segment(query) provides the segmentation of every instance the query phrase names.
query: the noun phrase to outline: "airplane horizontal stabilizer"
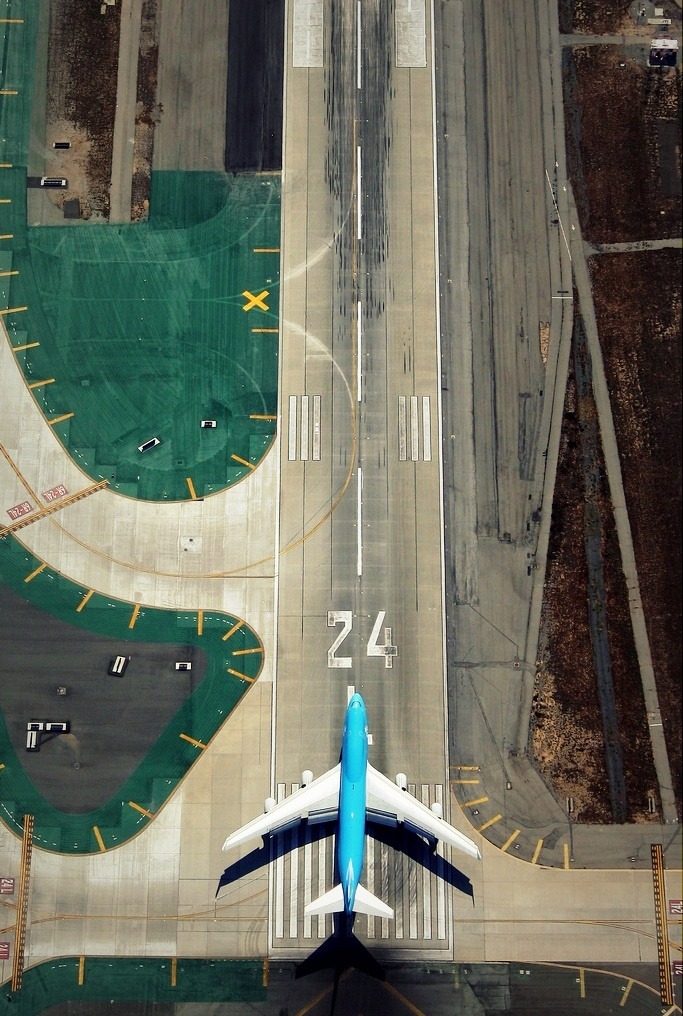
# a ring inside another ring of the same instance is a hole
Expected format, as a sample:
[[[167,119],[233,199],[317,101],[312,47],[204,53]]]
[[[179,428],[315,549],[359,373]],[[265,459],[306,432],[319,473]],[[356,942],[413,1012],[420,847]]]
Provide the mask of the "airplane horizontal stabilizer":
[[[344,902],[343,889],[340,883],[314,901],[305,906],[304,912],[305,916],[313,916],[325,914],[344,912]]]
[[[355,913],[360,913],[372,916],[384,918],[393,919],[394,915],[393,909],[371,893],[359,883],[356,890],[353,909]]]

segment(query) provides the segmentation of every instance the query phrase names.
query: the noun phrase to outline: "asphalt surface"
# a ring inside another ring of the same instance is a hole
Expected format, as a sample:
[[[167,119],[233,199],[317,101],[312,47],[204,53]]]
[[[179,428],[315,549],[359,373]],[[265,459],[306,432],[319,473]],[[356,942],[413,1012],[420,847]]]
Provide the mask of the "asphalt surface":
[[[13,747],[30,780],[52,806],[71,815],[88,812],[107,802],[135,770],[175,714],[203,677],[207,661],[202,651],[180,643],[176,645],[134,642],[106,637],[63,622],[22,599],[6,586],[0,586],[0,679],[3,713]],[[33,719],[69,720],[71,731],[43,742],[38,752],[26,752],[26,724]],[[124,677],[109,677],[107,671],[110,661],[118,654],[132,656]],[[175,672],[174,663],[179,660],[194,663],[191,672]],[[66,697],[56,693],[59,686],[67,687]]]

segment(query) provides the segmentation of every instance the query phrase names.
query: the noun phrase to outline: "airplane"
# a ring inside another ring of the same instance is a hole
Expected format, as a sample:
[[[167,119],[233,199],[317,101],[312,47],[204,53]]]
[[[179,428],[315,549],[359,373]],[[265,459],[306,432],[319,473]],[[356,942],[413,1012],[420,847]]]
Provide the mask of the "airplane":
[[[260,836],[265,838],[295,827],[304,821],[311,825],[333,821],[336,832],[336,871],[339,881],[333,888],[305,906],[304,915],[343,914],[348,917],[358,913],[384,918],[394,918],[393,909],[362,886],[366,832],[372,834],[372,826],[402,826],[410,832],[426,839],[433,852],[439,839],[475,858],[480,858],[480,851],[472,840],[455,829],[443,819],[441,806],[435,803],[429,808],[407,792],[407,777],[399,772],[394,783],[368,764],[368,728],[366,707],[361,695],[355,692],[350,698],[345,715],[340,760],[336,766],[314,780],[309,770],[302,774],[303,787],[278,804],[270,797],[265,801],[265,813],[229,835],[222,846],[225,851]]]

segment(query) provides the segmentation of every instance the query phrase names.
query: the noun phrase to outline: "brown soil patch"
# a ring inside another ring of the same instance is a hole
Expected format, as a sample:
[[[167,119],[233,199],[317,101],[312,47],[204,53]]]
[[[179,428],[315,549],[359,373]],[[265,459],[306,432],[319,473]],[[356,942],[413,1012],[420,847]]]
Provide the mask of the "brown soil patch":
[[[582,476],[580,430],[576,387],[572,367],[568,383],[553,510],[539,656],[532,719],[531,748],[538,767],[560,801],[572,796],[576,821],[607,824],[612,821],[608,780],[606,773],[602,716],[597,691],[589,628],[588,605],[588,575],[584,550],[585,488]],[[602,554],[606,592],[606,611],[617,719],[621,741],[628,806],[628,821],[648,821],[648,795],[658,796],[645,707],[629,616],[627,595],[601,455],[598,450],[599,475],[597,500],[602,522]],[[594,404],[583,409],[588,414],[595,412]]]
[[[682,226],[680,189],[681,167],[681,137],[680,114],[681,78],[679,69],[650,68],[628,56],[626,51],[613,46],[593,46],[565,51],[564,76],[569,169],[585,239],[601,243],[676,237],[681,235]],[[661,153],[658,127],[663,120],[675,126],[670,152]],[[662,160],[667,164],[673,160],[677,167],[679,186],[673,189],[662,178]]]
[[[61,206],[67,198],[80,198],[83,219],[96,213],[108,219],[114,121],[116,98],[120,19],[120,5],[106,7],[106,14],[100,14],[100,3],[80,0],[52,0],[50,12],[50,32],[47,83],[46,134],[48,145],[54,140],[71,141],[73,149],[60,153],[58,175],[66,175],[70,187],[53,199]]]
[[[683,796],[681,777],[681,583],[681,493],[682,471],[681,410],[681,251],[663,250],[594,257],[590,263],[596,312],[619,448],[625,492],[634,543],[641,592],[676,797],[680,812]]]

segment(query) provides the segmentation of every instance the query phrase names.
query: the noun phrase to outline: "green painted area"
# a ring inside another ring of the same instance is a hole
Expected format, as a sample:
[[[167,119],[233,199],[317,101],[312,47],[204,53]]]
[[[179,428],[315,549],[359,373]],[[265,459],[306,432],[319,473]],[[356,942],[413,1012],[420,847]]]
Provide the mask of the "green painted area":
[[[33,391],[47,419],[74,414],[53,428],[74,459],[94,479],[107,478],[112,488],[135,498],[155,500],[191,498],[188,476],[199,498],[238,482],[258,464],[274,439],[277,405],[277,331],[265,332],[251,329],[278,329],[280,186],[279,175],[229,177],[220,173],[153,173],[150,222],[123,226],[91,225],[23,228],[12,202],[12,268],[20,271],[9,283],[9,306],[29,308],[6,317],[13,346],[39,341],[37,347],[16,354],[28,382],[55,380]],[[21,171],[10,169],[5,177],[19,206],[22,199]],[[244,292],[268,295],[246,312]],[[142,454],[137,447],[155,436],[163,443]],[[200,428],[201,420],[216,420],[216,429]]]
[[[43,963],[24,972],[22,988],[13,994],[9,982],[3,983],[0,995],[0,1013],[9,1016],[36,1016],[51,1006],[66,1002],[83,1003],[102,1001],[187,1002],[255,1003],[265,1001],[267,990],[263,985],[263,961],[177,959],[175,973],[175,986],[171,986],[172,966],[170,959],[118,959],[103,957],[86,957],[83,971],[84,983],[79,985],[79,958],[69,957]],[[12,995],[12,1002],[7,1001],[7,994]]]
[[[30,782],[13,749],[4,721],[0,714],[0,759],[5,765],[0,771],[0,818],[20,835],[25,812],[35,816],[34,842],[46,850],[67,853],[97,852],[100,848],[93,827],[97,827],[106,848],[120,845],[147,825],[150,820],[127,804],[132,800],[154,815],[203,751],[179,735],[183,734],[207,745],[258,674],[263,662],[262,646],[255,632],[243,622],[226,641],[223,637],[231,631],[240,619],[218,612],[203,613],[203,634],[199,636],[197,612],[177,612],[141,607],[132,630],[129,626],[135,605],[94,593],[80,613],[76,610],[87,591],[47,567],[28,582],[23,581],[42,563],[13,538],[0,539],[0,579],[35,605],[72,624],[122,640],[169,643],[183,642],[201,647],[209,659],[206,674],[131,777],[125,781],[117,795],[104,806],[87,814],[67,815],[49,805]],[[227,673],[229,668],[251,680]]]

